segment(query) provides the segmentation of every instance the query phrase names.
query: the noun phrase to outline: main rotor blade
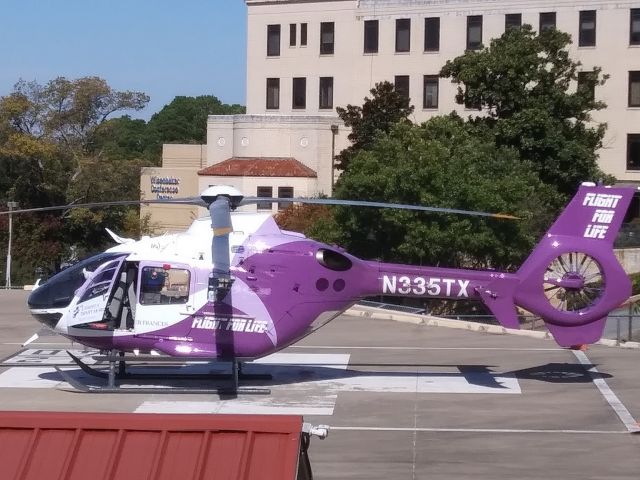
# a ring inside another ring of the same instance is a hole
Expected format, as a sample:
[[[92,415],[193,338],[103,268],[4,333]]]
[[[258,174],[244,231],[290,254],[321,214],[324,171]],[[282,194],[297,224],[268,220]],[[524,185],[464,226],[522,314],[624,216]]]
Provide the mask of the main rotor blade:
[[[448,208],[378,202],[353,200],[344,200],[325,198],[284,198],[262,197],[245,197],[239,204],[240,206],[254,204],[262,202],[279,203],[296,203],[326,205],[353,206],[380,208],[386,208],[465,215],[514,220],[520,218],[512,215],[500,213],[492,213]],[[113,206],[140,205],[145,204],[168,205],[192,205],[208,208],[207,203],[200,197],[181,198],[158,200],[129,200],[75,204],[0,211],[0,215],[16,214],[23,213],[67,210],[81,208],[99,208]]]
[[[456,214],[515,220],[520,218],[512,215],[500,213],[493,213],[446,208],[421,206],[417,205],[400,204],[366,201],[330,199],[328,198],[295,198],[251,197],[245,197],[239,205],[255,204],[260,202],[283,203],[297,203],[327,205],[354,206],[397,209]]]
[[[0,211],[0,215],[16,214],[21,213],[38,212],[64,210],[83,208],[97,208],[113,206],[139,205],[144,204],[175,204],[190,205],[206,207],[206,203],[199,197],[182,198],[162,200],[129,200],[102,202],[95,202],[79,204],[71,204],[55,206],[20,209],[16,209],[9,211]]]

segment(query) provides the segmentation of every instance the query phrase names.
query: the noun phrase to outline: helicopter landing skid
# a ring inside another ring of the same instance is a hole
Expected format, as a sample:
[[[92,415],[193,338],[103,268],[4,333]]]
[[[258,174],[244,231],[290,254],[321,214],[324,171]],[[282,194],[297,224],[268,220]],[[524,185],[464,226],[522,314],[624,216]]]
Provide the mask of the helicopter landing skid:
[[[100,357],[109,360],[109,368],[108,373],[92,368],[70,352],[66,352],[84,373],[100,378],[107,379],[107,386],[95,386],[85,384],[58,367],[54,367],[71,388],[60,388],[66,391],[89,393],[129,393],[146,394],[150,393],[181,394],[199,394],[204,393],[224,395],[249,394],[270,394],[271,390],[267,388],[252,387],[239,385],[240,379],[246,380],[250,379],[259,380],[272,379],[271,375],[262,375],[242,374],[240,362],[232,361],[232,371],[231,375],[214,374],[135,374],[126,372],[124,356],[111,355],[107,357]],[[222,379],[233,380],[231,386],[209,388],[189,387],[167,387],[163,386],[147,387],[133,386],[129,387],[116,385],[116,378],[132,380],[137,379],[145,380],[156,379],[177,379],[181,380],[196,379]],[[116,373],[116,363],[120,365]]]

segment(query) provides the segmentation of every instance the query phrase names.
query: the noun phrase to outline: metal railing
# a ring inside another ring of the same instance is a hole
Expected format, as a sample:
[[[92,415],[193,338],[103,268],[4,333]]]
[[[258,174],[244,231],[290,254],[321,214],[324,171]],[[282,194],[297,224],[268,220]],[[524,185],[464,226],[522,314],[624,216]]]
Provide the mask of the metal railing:
[[[358,302],[359,305],[377,308],[402,312],[406,313],[417,314],[424,314],[426,311],[420,308],[401,305],[392,304],[370,300],[362,300]]]
[[[640,341],[640,304],[635,300],[622,308],[609,315],[605,328],[604,337],[616,340],[616,344],[620,345],[625,342],[634,341]]]
[[[603,336],[608,339],[615,339],[617,345],[632,341],[640,341],[640,298],[634,297],[627,305],[611,313],[608,317]],[[361,305],[399,312],[414,314],[429,314],[426,309],[393,304],[370,300],[357,302]],[[433,314],[438,317],[449,319],[495,325],[500,325],[494,315],[462,314]],[[530,315],[519,315],[521,329],[532,330],[546,330],[545,323],[539,316]]]

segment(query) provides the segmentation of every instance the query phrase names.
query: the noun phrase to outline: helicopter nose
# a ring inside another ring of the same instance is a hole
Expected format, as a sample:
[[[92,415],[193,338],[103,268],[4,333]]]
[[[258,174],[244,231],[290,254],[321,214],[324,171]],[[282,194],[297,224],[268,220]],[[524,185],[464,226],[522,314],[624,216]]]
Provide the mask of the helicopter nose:
[[[71,303],[71,298],[67,295],[55,291],[52,285],[44,284],[33,291],[30,295],[27,301],[31,315],[38,321],[51,329],[55,329],[64,312],[64,309]]]
[[[44,325],[52,329],[55,329],[57,325],[63,314],[62,312],[57,312],[42,310],[35,309],[31,309],[30,312],[33,317],[38,321]]]

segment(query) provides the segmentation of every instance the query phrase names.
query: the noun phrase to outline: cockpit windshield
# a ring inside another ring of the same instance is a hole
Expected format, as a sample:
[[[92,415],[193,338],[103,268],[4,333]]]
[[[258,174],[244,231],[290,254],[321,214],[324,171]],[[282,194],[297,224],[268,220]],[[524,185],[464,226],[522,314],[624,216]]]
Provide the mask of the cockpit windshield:
[[[81,287],[86,281],[84,270],[91,272],[96,270],[99,266],[110,260],[123,256],[123,253],[102,253],[79,262],[72,266],[60,272],[52,277],[32,292],[28,299],[28,304],[31,309],[63,308],[69,305],[77,289]]]

